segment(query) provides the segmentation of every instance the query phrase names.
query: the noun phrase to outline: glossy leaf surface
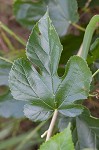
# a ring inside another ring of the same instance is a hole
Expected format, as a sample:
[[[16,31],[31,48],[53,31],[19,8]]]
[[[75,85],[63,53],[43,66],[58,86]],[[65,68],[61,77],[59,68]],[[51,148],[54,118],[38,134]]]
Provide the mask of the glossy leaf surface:
[[[52,150],[50,149],[57,150],[67,150],[65,149],[70,150],[74,150],[74,146],[72,140],[71,131],[70,130],[70,126],[68,126],[64,131],[54,136],[48,141],[41,145],[40,150]]]
[[[42,117],[44,121],[55,109],[58,109],[60,113],[66,116],[74,117],[82,113],[83,109],[82,105],[75,104],[75,100],[76,101],[80,99],[86,99],[88,96],[90,87],[91,77],[92,76],[89,68],[88,67],[86,62],[81,58],[77,56],[75,56],[71,57],[66,66],[65,72],[63,77],[60,78],[57,73],[58,66],[62,49],[62,45],[61,45],[57,34],[54,28],[48,15],[48,13],[46,13],[42,19],[36,24],[30,36],[26,46],[27,52],[26,51],[27,56],[30,61],[23,59],[19,59],[15,61],[12,67],[10,74],[9,80],[11,92],[15,99],[19,100],[28,101],[26,102],[30,104],[26,106],[25,107],[24,112],[27,117],[35,120],[39,115],[38,120],[41,120]],[[36,64],[37,70],[34,68],[32,64]],[[31,110],[29,113],[29,109]]]

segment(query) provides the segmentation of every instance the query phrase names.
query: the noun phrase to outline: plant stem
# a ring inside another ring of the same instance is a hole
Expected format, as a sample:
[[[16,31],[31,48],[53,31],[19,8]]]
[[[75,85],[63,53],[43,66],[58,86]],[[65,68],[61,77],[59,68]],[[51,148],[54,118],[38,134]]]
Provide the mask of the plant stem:
[[[19,42],[23,45],[25,46],[26,44],[25,40],[20,37],[17,35],[5,25],[1,22],[0,23],[0,27],[4,30],[9,34],[12,36]]]
[[[92,76],[92,79],[98,72],[99,74],[99,68]]]
[[[48,130],[47,133],[46,141],[48,141],[50,138],[52,134],[54,126],[55,126],[56,121],[58,113],[58,112],[57,108],[54,112],[50,125]]]
[[[85,28],[82,27],[77,24],[73,23],[72,25],[78,29],[82,31],[85,31]]]
[[[1,56],[0,55],[0,59],[12,64],[14,63],[10,60]]]
[[[1,36],[2,34],[3,39],[7,45],[8,45],[9,49],[13,51],[15,49],[10,41],[6,35],[2,30],[1,32]]]
[[[92,0],[88,0],[85,5],[83,9],[84,10],[86,10],[89,6]]]
[[[76,54],[86,60],[88,53],[91,41],[94,31],[96,27],[97,23],[99,23],[99,15],[95,15],[95,17],[94,15],[87,26],[87,28],[86,28],[84,37],[81,51],[77,53],[79,54]]]
[[[41,123],[32,131],[24,138],[23,139],[23,140],[19,146],[18,146],[16,150],[21,150],[26,143],[33,137],[38,130],[40,130],[40,128],[47,122],[45,121]]]

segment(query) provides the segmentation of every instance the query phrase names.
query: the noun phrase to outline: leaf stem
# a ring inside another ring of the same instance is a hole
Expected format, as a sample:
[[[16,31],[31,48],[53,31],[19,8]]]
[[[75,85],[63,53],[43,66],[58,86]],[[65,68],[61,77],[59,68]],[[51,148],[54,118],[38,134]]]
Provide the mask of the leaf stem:
[[[92,76],[92,79],[98,72],[99,74],[99,68]]]
[[[0,55],[0,59],[12,64],[14,63],[10,60],[1,56]]]
[[[84,28],[79,25],[75,23],[71,24],[78,29],[82,31],[85,31],[85,28]]]
[[[48,141],[50,138],[52,134],[54,126],[55,126],[56,120],[58,115],[58,111],[59,110],[55,109],[51,122],[48,130],[47,133],[46,141]]]
[[[23,45],[25,46],[26,44],[25,40],[17,35],[5,25],[1,22],[0,23],[0,27],[5,31],[12,36],[19,42]]]
[[[82,45],[82,49],[79,50],[81,51],[77,53],[79,54],[76,54],[86,60],[88,53],[90,45],[94,31],[96,28],[97,23],[99,23],[99,15],[95,15],[95,17],[94,15],[87,26],[86,31],[85,29],[85,33]]]
[[[85,4],[84,8],[82,9],[85,10],[86,10],[89,6],[92,0],[88,0]]]
[[[6,44],[8,45],[9,49],[13,51],[15,49],[7,36],[3,31],[1,31],[1,35]]]

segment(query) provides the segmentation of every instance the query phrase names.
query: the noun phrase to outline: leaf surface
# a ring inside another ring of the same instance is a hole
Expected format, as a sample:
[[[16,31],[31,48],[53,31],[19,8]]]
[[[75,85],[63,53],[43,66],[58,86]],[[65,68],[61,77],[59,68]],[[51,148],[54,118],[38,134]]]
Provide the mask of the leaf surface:
[[[25,104],[25,102],[21,101],[17,101],[14,99],[13,98],[9,90],[8,90],[6,94],[2,95],[0,95],[0,116],[5,117],[5,118],[12,117],[19,118],[24,117],[23,109]]]
[[[29,61],[25,59],[17,59],[14,63],[11,70],[9,78],[9,83],[12,94],[13,95],[15,99],[20,100],[27,101],[28,105],[24,108],[25,115],[29,118],[35,120],[36,115],[39,116],[38,120],[46,118],[56,109],[58,109],[60,113],[66,116],[74,117],[82,113],[83,109],[84,108],[80,105],[75,104],[76,101],[81,99],[85,99],[88,97],[90,88],[90,83],[92,79],[92,75],[89,68],[88,68],[87,64],[83,59],[78,56],[75,56],[71,57],[67,63],[63,77],[60,78],[57,73],[60,58],[62,50],[62,46],[59,40],[59,38],[56,32],[48,15],[48,13],[47,12],[38,23],[34,27],[27,43],[26,50],[26,54],[29,60]],[[30,108],[30,113],[29,111]],[[36,112],[37,114],[35,115]]]
[[[5,61],[0,59],[0,85],[8,85],[8,79],[9,73],[11,69],[12,64],[11,64],[7,62],[5,62]]]
[[[31,29],[36,22],[43,16],[46,11],[48,5],[48,7],[50,16],[55,27],[59,35],[62,36],[66,33],[70,23],[72,22],[73,23],[78,21],[77,4],[76,0],[56,0],[58,1],[54,0],[53,1],[47,0],[47,1],[45,0],[34,2],[32,0],[28,1],[29,0],[24,1],[20,0],[16,0],[14,3],[14,13],[16,17],[17,20],[23,25]]]
[[[99,137],[99,119],[97,118],[95,118],[91,116],[90,115],[88,111],[84,112],[80,115],[80,116],[76,118],[76,130],[78,138],[78,141],[76,143],[76,148],[77,150],[87,148],[95,149],[99,149],[99,143],[98,145]],[[74,136],[75,138],[75,135]]]
[[[70,150],[74,150],[74,146],[72,140],[71,131],[70,130],[70,126],[68,126],[64,131],[54,136],[48,141],[41,145],[40,150],[52,150],[50,149],[57,150],[67,150],[65,149]]]

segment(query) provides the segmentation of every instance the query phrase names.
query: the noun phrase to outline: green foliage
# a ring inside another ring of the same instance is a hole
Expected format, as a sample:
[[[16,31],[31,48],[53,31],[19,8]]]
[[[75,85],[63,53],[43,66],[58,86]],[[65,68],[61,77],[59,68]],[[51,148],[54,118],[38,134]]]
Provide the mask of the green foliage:
[[[87,60],[88,62],[88,64],[92,64],[93,63],[99,59],[99,38],[97,38],[93,44],[91,46]]]
[[[76,119],[76,128],[78,139],[78,140],[76,144],[78,150],[81,149],[86,148],[99,149],[99,143],[98,145],[99,135],[99,119],[95,118],[91,116],[90,115],[88,111],[87,109],[87,111],[83,113],[78,117]],[[75,138],[75,133],[74,136]]]
[[[59,39],[55,30],[47,13],[46,13],[42,19],[36,24],[30,36],[26,47],[27,51],[26,54],[30,61],[34,64],[40,69],[40,73],[37,72],[37,71],[31,64],[28,60],[23,59],[19,59],[15,61],[12,67],[10,74],[9,81],[11,92],[15,99],[20,100],[26,101],[30,104],[27,104],[24,108],[25,115],[29,118],[35,120],[44,120],[49,117],[51,113],[52,114],[55,109],[58,109],[60,113],[66,116],[73,117],[74,117],[82,113],[83,109],[82,105],[75,104],[75,100],[76,101],[80,99],[85,99],[88,97],[91,79],[91,73],[89,68],[88,67],[86,62],[81,58],[77,56],[75,56],[71,57],[66,66],[65,72],[63,77],[58,77],[57,72],[60,57],[62,50],[62,46],[60,43]]]
[[[65,149],[70,150],[74,150],[74,146],[72,141],[72,137],[70,129],[70,124],[64,131],[54,136],[48,141],[42,144],[40,148],[40,150],[52,150],[50,149],[57,150],[67,150]]]
[[[43,0],[41,1],[39,0],[35,2],[34,0],[34,2],[31,0],[30,1],[26,0],[27,1],[20,0],[16,0],[14,3],[14,13],[16,17],[17,20],[23,25],[31,29],[36,22],[45,14],[47,7],[48,6],[50,17],[51,18],[54,25],[59,35],[61,36],[65,35],[70,24],[78,21],[77,4],[76,0],[56,0],[58,1],[54,0],[53,1],[49,0]]]
[[[7,62],[4,60],[0,60],[0,116],[7,118],[10,117],[15,117],[17,118],[24,117],[23,108],[25,104],[25,102],[17,101],[14,99],[13,98],[9,89],[8,84],[8,79],[9,73],[11,69],[12,64],[8,62]]]
[[[0,85],[8,85],[8,79],[9,73],[11,69],[12,64],[9,63],[3,60],[0,60]]]
[[[80,103],[89,96],[90,84],[92,80],[92,75],[88,66],[90,64],[92,70],[94,73],[98,67],[99,69],[99,39],[98,37],[92,45],[87,59],[88,65],[84,59],[86,59],[93,33],[95,28],[94,28],[99,19],[99,16],[93,17],[93,21],[88,26],[88,31],[85,32],[86,37],[84,39],[83,47],[81,55],[77,56],[71,56],[76,54],[82,42],[83,34],[79,32],[79,35],[71,35],[67,35],[63,38],[61,38],[61,44],[55,28],[60,36],[66,35],[69,25],[71,24],[78,28],[83,28],[78,25],[73,23],[77,22],[78,20],[77,4],[76,0],[52,0],[42,0],[35,1],[29,0],[15,0],[14,5],[14,11],[16,19],[23,25],[30,29],[34,26],[34,27],[27,43],[26,50],[26,56],[24,49],[17,51],[14,50],[13,45],[8,45],[12,43],[6,43],[9,48],[13,47],[9,53],[3,55],[5,60],[10,59],[7,62],[3,60],[0,61],[0,87],[0,109],[0,116],[7,117],[5,118],[12,117],[19,118],[25,116],[34,121],[42,121],[47,119],[52,116],[53,112],[57,109],[59,113],[58,117],[61,117],[57,120],[59,131],[61,131],[68,126],[68,128],[53,137],[47,142],[44,143],[40,148],[40,150],[60,149],[65,150],[65,149],[72,150],[81,150],[99,150],[99,120],[91,116],[89,111]],[[34,134],[44,125],[46,121],[44,121],[32,131],[29,131],[28,133],[9,139],[0,142],[0,149],[11,149],[15,148],[17,150],[24,149],[29,149],[33,145],[44,141]],[[84,0],[78,1],[78,6],[80,7],[85,6],[81,9],[81,12],[85,13],[90,9],[86,7],[86,2],[90,2],[88,7],[93,7],[93,5],[98,5],[99,2],[97,0],[91,1]],[[14,38],[23,45],[25,45],[25,41],[19,37],[6,26],[0,22],[0,27]],[[0,134],[0,140],[8,137],[12,129],[12,124],[6,128],[4,127]],[[9,80],[12,96],[8,87],[8,77],[10,69],[11,69]],[[96,75],[93,84],[98,83],[99,79]],[[70,126],[67,125],[71,122],[72,135],[71,136]],[[48,6],[49,15],[45,14],[47,7]],[[12,65],[9,61],[16,59]],[[17,125],[15,126],[16,130],[18,129]],[[77,30],[73,29],[73,33]],[[49,129],[45,133],[49,133]],[[37,21],[41,18],[41,19],[38,23]],[[55,30],[53,26],[52,23],[54,24]],[[24,115],[23,112],[23,106],[24,108]],[[83,56],[83,59],[79,57]],[[32,137],[35,137],[32,141]],[[44,15],[43,19],[41,17]],[[18,59],[20,57],[25,57]],[[13,132],[16,134],[16,131]]]
[[[7,90],[6,94],[0,96],[0,116],[5,117],[5,118],[12,117],[19,118],[24,117],[23,108],[25,104],[25,102],[17,101],[14,99],[13,98],[10,91],[9,90],[8,88],[8,92]]]

